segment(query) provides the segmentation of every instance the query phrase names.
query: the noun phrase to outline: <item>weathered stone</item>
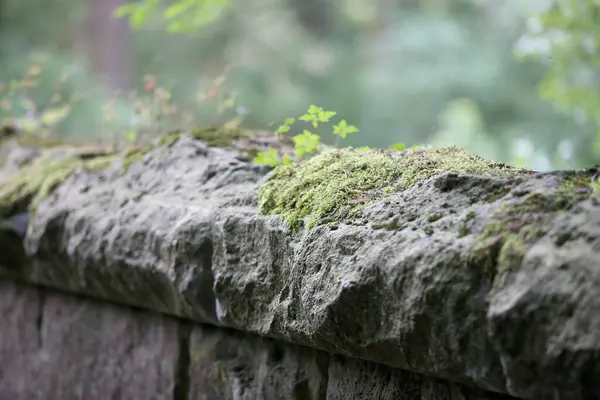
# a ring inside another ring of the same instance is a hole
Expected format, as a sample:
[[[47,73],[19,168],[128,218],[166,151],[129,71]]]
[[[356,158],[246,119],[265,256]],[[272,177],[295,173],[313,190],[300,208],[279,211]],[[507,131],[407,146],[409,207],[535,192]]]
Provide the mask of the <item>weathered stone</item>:
[[[77,171],[38,204],[26,241],[28,254],[34,258],[22,273],[29,281],[257,334],[378,363],[530,399],[554,398],[569,399],[592,398],[600,371],[600,239],[600,197],[588,171],[536,174],[495,165],[451,150],[430,156],[427,150],[405,154],[416,159],[405,172],[390,165],[380,187],[370,187],[368,192],[335,197],[359,205],[323,207],[314,228],[306,231],[296,219],[292,229],[277,216],[259,215],[258,186],[268,180],[265,169],[239,158],[236,149],[213,148],[184,135],[167,146],[147,150],[124,171],[118,163],[103,171]],[[323,164],[323,174],[333,169],[341,190],[357,190],[356,186],[344,186],[344,178],[368,169],[366,176],[377,174],[377,166],[364,161],[330,165],[354,154],[340,152]],[[282,202],[276,209],[294,208],[313,181],[289,181],[298,194],[269,200]],[[285,173],[271,194],[286,190],[286,179],[306,179]],[[479,173],[470,166],[470,160],[484,167]],[[456,167],[450,162],[456,155],[460,159]]]
[[[129,312],[107,305],[100,305],[85,299],[75,298],[0,281],[0,389],[0,399],[167,399],[172,398],[176,383],[176,367],[179,356],[178,326],[175,321],[165,317]]]
[[[233,399],[260,399],[333,400],[364,399],[397,400],[509,400],[507,396],[498,395],[404,371],[391,369],[382,365],[341,356],[333,356],[324,352],[300,346],[294,346],[229,330],[204,327],[194,329],[190,344],[190,399],[200,400]]]
[[[475,389],[437,380],[364,361],[346,358],[303,347],[286,344],[231,330],[204,326],[191,327],[188,323],[130,308],[119,308],[108,304],[0,280],[0,314],[2,325],[0,332],[0,399],[81,399],[266,400],[357,400],[361,399],[454,400],[508,399]]]

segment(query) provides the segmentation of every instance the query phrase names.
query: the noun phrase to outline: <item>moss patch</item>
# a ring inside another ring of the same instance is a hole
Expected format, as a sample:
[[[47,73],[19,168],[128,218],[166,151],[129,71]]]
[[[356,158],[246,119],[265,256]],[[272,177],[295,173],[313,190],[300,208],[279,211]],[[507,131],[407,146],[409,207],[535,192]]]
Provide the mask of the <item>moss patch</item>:
[[[206,142],[208,146],[215,147],[231,147],[236,140],[248,139],[255,135],[253,131],[238,128],[216,127],[210,127],[208,128],[201,128],[193,130],[189,134],[190,137]],[[177,141],[186,132],[180,131],[174,131],[162,137],[158,141],[158,146],[167,146]]]
[[[384,229],[390,231],[399,231],[404,230],[406,226],[402,224],[401,223],[399,217],[395,217],[390,220],[382,223],[372,223],[371,226],[372,229]]]
[[[127,171],[130,166],[134,163],[141,160],[143,156],[155,148],[156,146],[152,144],[142,146],[134,147],[127,150],[124,155],[121,168],[123,173]]]
[[[471,260],[480,265],[487,265],[495,270],[511,270],[519,267],[529,246],[545,235],[544,227],[555,214],[568,210],[578,203],[590,198],[599,189],[591,181],[589,175],[584,173],[571,173],[562,177],[557,188],[549,190],[539,190],[530,192],[513,202],[501,204],[495,211],[490,220],[481,233],[470,253]]]
[[[65,146],[66,144],[64,141],[48,139],[44,139],[34,136],[20,136],[18,137],[10,137],[0,138],[0,147],[8,142],[15,142],[24,147],[32,147],[47,148]]]
[[[44,153],[30,164],[25,166],[0,185],[0,218],[3,218],[15,212],[28,210],[33,212],[41,200],[51,193],[54,188],[70,176],[76,169],[95,170],[107,168],[115,159],[115,155],[110,153],[101,151],[95,152],[78,150],[69,147],[64,149],[64,154],[55,150]]]
[[[295,230],[305,223],[308,230],[323,220],[328,221],[337,220],[354,215],[366,204],[384,197],[396,191],[403,190],[435,175],[447,171],[464,172],[495,176],[503,176],[523,174],[529,171],[516,169],[504,164],[491,162],[454,147],[434,149],[410,149],[405,151],[385,150],[368,151],[355,149],[339,149],[326,151],[298,164],[278,166],[268,181],[259,188],[259,199],[260,209],[263,214],[274,215],[279,214]]]
[[[70,139],[62,139],[47,137],[43,137],[35,135],[24,135],[17,134],[13,135],[5,136],[0,135],[0,147],[9,142],[13,142],[23,147],[30,148],[50,149],[57,148],[78,148],[76,149],[92,148],[99,152],[102,147],[100,144],[87,141],[78,141]],[[105,151],[109,150],[105,147],[103,147]]]
[[[461,238],[469,235],[471,232],[470,227],[469,229],[466,225],[462,225],[457,236],[459,238]]]
[[[252,137],[253,133],[252,131],[235,128],[227,129],[229,128],[212,128],[198,129],[191,132],[191,136],[195,138],[206,142],[209,146],[218,147],[229,147],[233,145],[234,141]]]
[[[511,188],[509,187],[504,186],[500,186],[493,189],[488,195],[486,199],[487,202],[493,202],[505,196],[510,192]]]
[[[435,213],[437,214],[432,214],[427,217],[428,222],[434,223],[433,222],[437,221],[443,217],[444,216],[440,213]]]
[[[255,133],[250,130],[222,127],[218,128],[214,127],[196,129],[190,132],[178,131],[171,132],[161,137],[153,144],[140,145],[130,148],[126,153],[123,160],[122,169],[124,173],[133,163],[142,159],[144,155],[156,148],[167,147],[178,141],[182,135],[188,135],[195,139],[203,141],[210,147],[220,147],[224,148],[233,147],[236,141],[252,138]],[[256,154],[259,150],[249,147],[247,150],[248,154],[252,153]],[[241,157],[251,160],[250,156],[246,157]]]
[[[458,236],[456,237],[461,238],[467,236],[471,234],[471,230],[468,225],[470,221],[474,219],[475,215],[474,211],[470,211],[466,216],[464,220],[464,221],[459,229]]]

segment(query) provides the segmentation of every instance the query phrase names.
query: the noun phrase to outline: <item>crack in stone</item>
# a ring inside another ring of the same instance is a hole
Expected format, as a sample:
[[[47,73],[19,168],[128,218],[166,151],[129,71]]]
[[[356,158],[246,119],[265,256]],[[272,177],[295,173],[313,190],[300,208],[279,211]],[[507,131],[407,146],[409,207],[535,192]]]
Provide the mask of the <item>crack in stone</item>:
[[[190,381],[190,370],[191,366],[190,349],[191,326],[185,322],[180,322],[178,326],[178,349],[179,353],[175,367],[175,384],[173,388],[173,393],[172,398],[175,400],[189,400],[189,395],[191,382]]]
[[[41,289],[39,292],[38,306],[36,320],[35,322],[38,335],[38,346],[40,349],[44,347],[44,325],[45,321],[44,316],[44,307],[46,296],[44,292]]]

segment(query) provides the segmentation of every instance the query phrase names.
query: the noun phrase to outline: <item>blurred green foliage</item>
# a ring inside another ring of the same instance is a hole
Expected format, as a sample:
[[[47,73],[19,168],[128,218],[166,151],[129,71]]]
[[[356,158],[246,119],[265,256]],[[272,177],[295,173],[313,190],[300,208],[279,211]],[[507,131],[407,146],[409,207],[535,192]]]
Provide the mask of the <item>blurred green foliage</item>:
[[[229,0],[178,0],[174,1],[148,0],[132,2],[123,5],[116,9],[114,13],[115,17],[128,17],[130,24],[134,29],[138,29],[157,15],[161,15],[166,20],[167,24],[166,28],[169,33],[185,33],[195,31],[204,27],[218,18],[229,5]]]
[[[554,102],[557,106],[574,114],[575,119],[591,119],[598,131],[592,150],[594,156],[600,160],[600,2],[596,0],[553,0],[542,3],[539,13],[528,18],[526,31],[517,44],[517,54],[526,57],[534,57],[549,66],[546,76],[540,87],[541,96]]]
[[[48,101],[66,69],[70,78],[61,85],[62,100],[74,99],[70,115],[56,125],[56,133],[66,136],[102,136],[128,131],[145,119],[147,125],[153,123],[158,93],[147,91],[145,76],[151,75],[160,89],[169,94],[168,117],[160,122],[169,126],[236,122],[252,128],[274,129],[288,117],[301,114],[309,104],[318,104],[354,122],[361,133],[345,138],[345,145],[386,147],[394,143],[443,145],[454,144],[490,158],[536,169],[584,167],[598,161],[598,91],[594,91],[598,72],[597,51],[583,51],[594,31],[592,11],[599,7],[591,0],[537,0],[531,4],[516,0],[406,0],[393,2],[378,0],[150,0],[130,2],[105,0],[114,5],[108,13],[126,18],[137,30],[123,34],[118,41],[109,35],[115,26],[93,32],[93,37],[107,37],[107,43],[124,48],[103,59],[120,59],[120,69],[126,69],[130,77],[119,91],[108,87],[89,58],[96,52],[105,51],[106,43],[81,43],[100,6],[95,1],[54,0],[51,6],[42,0],[5,0],[0,7],[0,81],[7,85],[22,78],[40,54],[45,57],[44,78],[26,94],[38,105]],[[550,36],[563,29],[571,39],[546,46],[548,53],[522,50],[545,35]],[[332,145],[335,137],[320,128],[312,130]],[[515,44],[519,53],[537,56],[523,59],[514,57]],[[302,128],[290,127],[290,135],[302,134]],[[106,119],[108,104],[113,118]]]

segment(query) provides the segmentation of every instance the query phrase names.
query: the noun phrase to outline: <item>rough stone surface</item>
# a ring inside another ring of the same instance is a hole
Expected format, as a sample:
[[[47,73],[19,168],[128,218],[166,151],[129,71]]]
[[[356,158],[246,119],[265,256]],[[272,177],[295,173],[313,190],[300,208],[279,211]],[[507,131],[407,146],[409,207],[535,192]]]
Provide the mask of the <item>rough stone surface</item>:
[[[99,305],[90,301],[42,291],[0,280],[0,384],[0,399],[165,399],[172,398],[176,382],[175,368],[179,355],[178,328],[176,322],[167,318],[140,313],[133,316],[109,305]]]
[[[236,151],[209,147],[199,141],[184,137],[167,147],[152,150],[124,172],[117,166],[101,173],[78,172],[56,189],[38,208],[26,240],[28,254],[43,262],[29,263],[20,273],[29,281],[227,327],[450,380],[530,399],[566,399],[595,398],[600,374],[600,196],[578,196],[567,209],[539,209],[505,217],[509,225],[481,245],[480,240],[494,220],[495,211],[517,205],[531,194],[557,189],[564,183],[564,173],[534,174],[514,180],[453,172],[442,173],[367,206],[361,218],[341,221],[337,226],[320,225],[308,232],[294,233],[276,216],[258,216],[256,191],[267,170],[237,158]],[[537,229],[520,248],[514,236],[501,236],[534,224]],[[578,178],[590,181],[583,171]]]
[[[434,379],[413,373],[393,369],[370,362],[338,356],[300,346],[296,346],[223,329],[202,328],[193,330],[190,343],[190,398],[199,400],[226,399],[277,399],[313,400],[323,399],[332,400],[363,399],[399,400],[508,400],[508,397]]]
[[[38,149],[25,147],[21,146],[14,142],[10,141],[3,144],[0,142],[0,163],[2,167],[0,170],[0,182],[1,182],[9,178],[11,174],[19,170],[23,164],[39,156],[40,150]]]
[[[233,331],[211,327],[191,326],[175,319],[128,308],[123,308],[0,280],[0,399],[87,399],[260,400],[358,400],[362,399],[459,400],[486,400],[506,398],[450,383],[435,380],[412,373],[391,369],[367,361],[354,360]]]

